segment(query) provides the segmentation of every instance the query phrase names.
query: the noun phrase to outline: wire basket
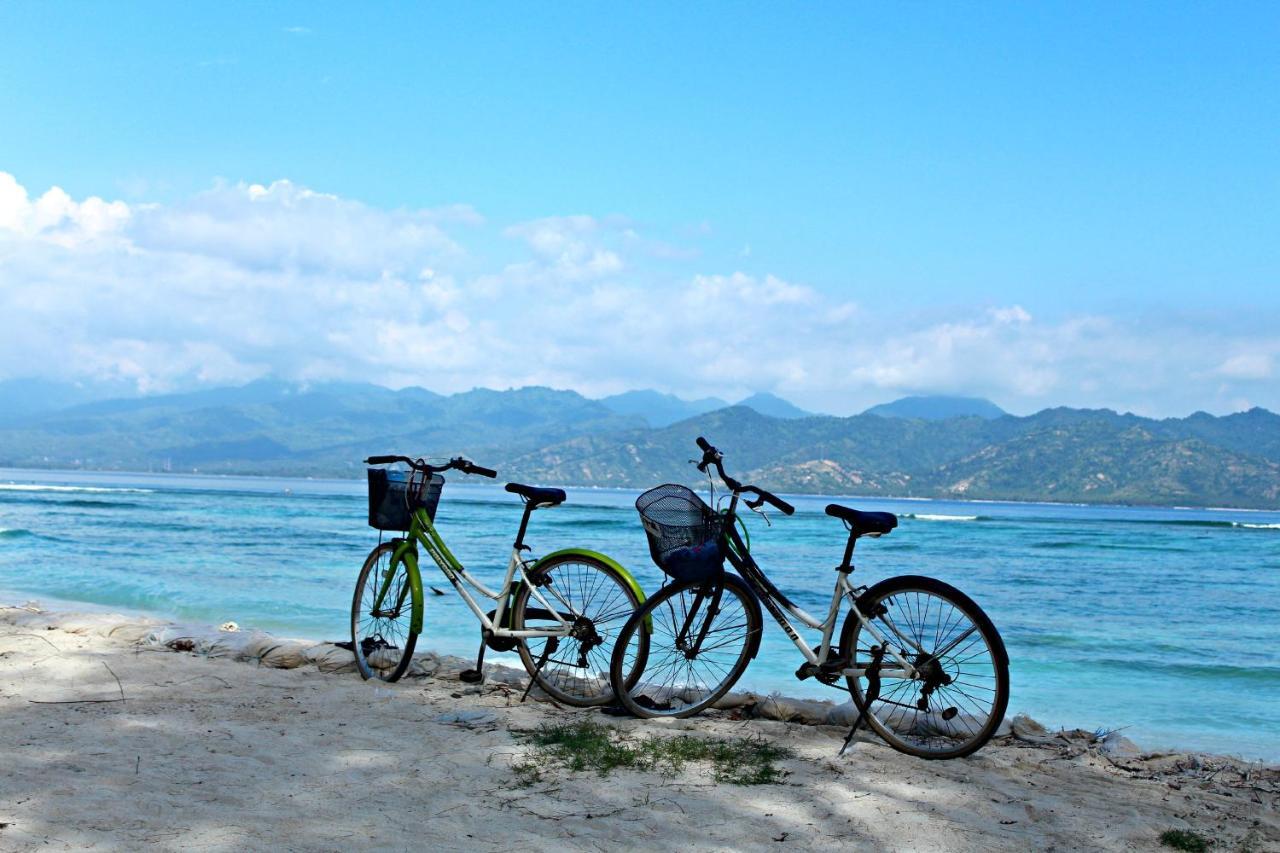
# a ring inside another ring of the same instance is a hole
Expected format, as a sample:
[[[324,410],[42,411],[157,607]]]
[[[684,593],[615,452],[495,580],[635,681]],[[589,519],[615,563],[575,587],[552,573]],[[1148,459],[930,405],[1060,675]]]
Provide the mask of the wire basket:
[[[427,475],[416,471],[408,472],[378,468],[368,468],[369,526],[382,531],[405,531],[410,530],[413,511],[419,508],[425,509],[428,517],[433,520],[438,505],[445,479],[437,474]]]
[[[669,575],[679,580],[699,580],[712,577],[723,570],[724,557],[719,543],[726,518],[717,513],[692,490],[682,485],[666,484],[646,491],[637,499],[636,506],[646,533],[652,558],[657,566]]]

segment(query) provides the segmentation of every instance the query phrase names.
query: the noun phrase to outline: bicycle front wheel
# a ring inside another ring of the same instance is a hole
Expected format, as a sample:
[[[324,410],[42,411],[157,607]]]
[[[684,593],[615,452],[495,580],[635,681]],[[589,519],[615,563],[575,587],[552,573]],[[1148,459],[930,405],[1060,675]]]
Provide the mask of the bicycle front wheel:
[[[662,589],[631,617],[621,631],[611,659],[611,681],[620,703],[638,717],[687,717],[703,711],[723,696],[739,680],[759,644],[763,618],[753,593],[737,575],[727,574],[717,581],[675,583]]]
[[[580,554],[568,554],[542,562],[530,577],[539,594],[554,611],[550,611],[533,595],[528,584],[523,584],[512,602],[512,626],[517,630],[558,630],[565,622],[572,626],[568,633],[557,636],[524,638],[518,646],[522,662],[539,687],[556,701],[579,707],[605,704],[614,697],[609,678],[609,656],[620,629],[640,604],[640,599],[627,578],[603,561]]]
[[[377,678],[390,683],[400,679],[410,664],[418,635],[410,631],[414,600],[405,561],[393,561],[395,543],[387,542],[376,547],[366,559],[357,581],[351,610],[351,641],[357,667],[363,679]]]
[[[967,756],[986,743],[1002,722],[1009,698],[1008,657],[1001,638],[990,619],[969,597],[948,584],[929,577],[901,576],[878,582],[859,598],[859,608],[868,619],[870,628],[865,627],[854,612],[847,616],[840,646],[860,675],[847,677],[848,686],[857,709],[864,710],[870,727],[892,747],[907,754],[928,759],[946,759]],[[873,647],[881,647],[883,674],[876,695],[868,702],[871,683],[865,672],[874,662]],[[901,667],[897,655],[909,662],[916,671],[916,678],[892,677]]]

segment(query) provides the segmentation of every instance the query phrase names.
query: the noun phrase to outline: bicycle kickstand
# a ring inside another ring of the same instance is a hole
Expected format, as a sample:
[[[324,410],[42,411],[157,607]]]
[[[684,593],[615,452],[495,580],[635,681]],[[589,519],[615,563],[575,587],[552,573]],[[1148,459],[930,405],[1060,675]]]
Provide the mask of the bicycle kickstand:
[[[559,637],[550,637],[545,645],[543,650],[535,666],[535,674],[539,674],[550,656],[558,647]],[[520,702],[522,703],[526,700],[532,689],[536,680],[533,674],[531,674],[527,685],[521,697]]]
[[[859,712],[853,723],[841,749],[838,755],[843,755],[851,743],[860,725],[869,714],[872,703],[878,699],[881,684],[880,671],[885,651],[882,646],[872,646],[871,651],[871,661],[866,671],[866,675],[868,684],[863,703],[858,709]]]
[[[466,670],[459,673],[459,679],[464,682],[470,684],[475,684],[482,683],[484,679],[483,664],[487,643],[482,639],[478,654],[475,668]]]

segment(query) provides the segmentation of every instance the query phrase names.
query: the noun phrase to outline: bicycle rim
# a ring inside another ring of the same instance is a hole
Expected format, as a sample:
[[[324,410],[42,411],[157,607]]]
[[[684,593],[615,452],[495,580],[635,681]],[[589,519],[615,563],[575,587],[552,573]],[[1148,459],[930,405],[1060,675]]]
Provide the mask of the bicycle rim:
[[[761,629],[759,609],[749,589],[733,575],[728,575],[714,584],[685,583],[669,586],[657,594],[629,620],[614,650],[612,676],[619,700],[631,713],[643,717],[685,717],[701,712],[723,696],[741,676],[748,663]],[[717,584],[721,590],[717,613],[710,612]],[[640,645],[645,636],[649,624],[647,650]],[[622,686],[628,678],[631,686]]]
[[[606,565],[588,558],[574,556],[560,559],[540,567],[538,592],[573,629],[570,635],[550,638],[527,638],[519,648],[523,664],[544,691],[558,701],[577,706],[604,704],[614,698],[609,679],[610,655],[621,628],[640,604],[627,581]],[[512,625],[518,629],[555,629],[561,624],[526,588],[522,589],[513,605]]]
[[[883,607],[883,613],[869,619],[888,647],[916,667],[920,676],[912,679],[883,675],[877,697],[867,706],[869,679],[865,676],[847,678],[856,706],[868,710],[867,722],[880,737],[899,751],[924,758],[957,758],[972,753],[988,741],[1003,718],[1008,699],[1008,665],[1003,643],[989,619],[967,596],[946,584],[930,578],[908,576],[879,582],[860,599],[868,615]],[[845,627],[843,649],[853,649],[852,666],[862,670],[873,664],[872,648],[880,643],[851,613]],[[899,665],[893,654],[885,653],[882,667],[890,673]]]
[[[352,605],[351,626],[352,647],[358,670],[364,679],[375,678],[390,682],[397,681],[408,668],[418,636],[410,631],[413,599],[406,564],[402,561],[392,566],[394,546],[385,542],[369,555],[358,578]],[[380,607],[375,611],[374,605],[390,571],[391,580]]]

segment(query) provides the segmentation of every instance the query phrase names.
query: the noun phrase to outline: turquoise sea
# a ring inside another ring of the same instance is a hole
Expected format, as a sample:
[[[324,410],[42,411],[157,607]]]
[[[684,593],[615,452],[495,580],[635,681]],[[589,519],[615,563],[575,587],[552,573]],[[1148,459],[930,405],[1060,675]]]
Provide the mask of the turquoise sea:
[[[990,614],[1009,648],[1014,683],[1009,713],[1026,712],[1050,726],[1120,729],[1145,747],[1197,748],[1280,762],[1280,513],[1198,509],[1113,507],[847,498],[847,505],[898,513],[902,524],[892,535],[860,545],[857,577],[865,584],[902,572],[934,575],[967,591]],[[326,640],[345,639],[355,573],[379,534],[367,527],[364,482],[17,470],[0,470],[0,602],[34,599],[59,606],[91,605],[215,624],[228,620],[288,635]],[[753,552],[778,585],[809,612],[824,612],[844,542],[842,526],[822,513],[831,498],[796,496],[794,517],[750,518]],[[660,584],[633,507],[636,490],[571,489],[565,506],[535,513],[528,540],[538,554],[576,544],[610,553],[634,571],[649,591]],[[498,581],[519,521],[519,501],[495,485],[467,483],[457,475],[446,485],[436,523],[457,556],[481,579]],[[766,639],[742,686],[797,695],[841,697],[835,690],[793,678],[800,656],[766,615]],[[452,591],[428,600],[424,647],[471,656],[479,643],[479,629]],[[427,582],[448,591],[444,578],[427,576]]]

